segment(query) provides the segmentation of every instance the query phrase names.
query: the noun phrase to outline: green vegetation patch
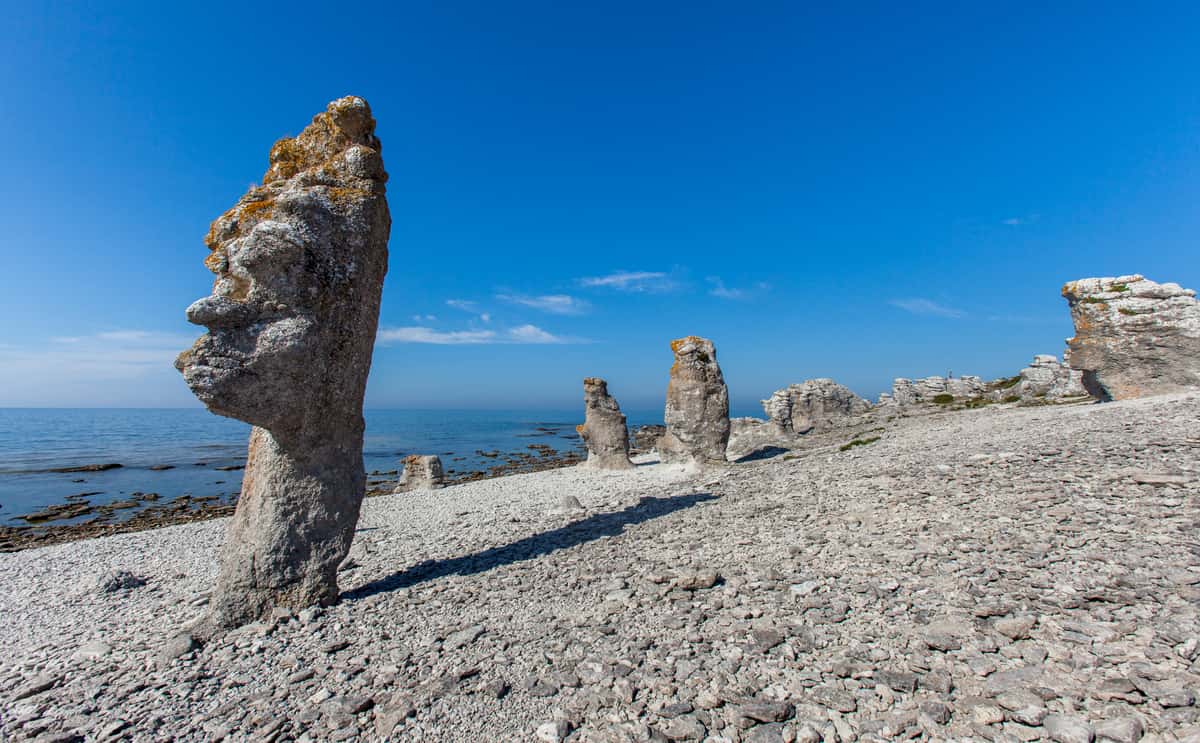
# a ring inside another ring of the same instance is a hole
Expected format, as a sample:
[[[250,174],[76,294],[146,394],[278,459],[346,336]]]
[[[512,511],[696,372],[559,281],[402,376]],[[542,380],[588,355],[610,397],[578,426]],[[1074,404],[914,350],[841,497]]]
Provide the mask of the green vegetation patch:
[[[994,390],[999,390],[1008,389],[1015,386],[1021,382],[1021,375],[1017,375],[1012,377],[997,380],[990,384],[990,388]]]
[[[1017,395],[1010,395],[1003,398],[1002,402],[1006,403],[1010,403],[1019,402],[1021,398]]]
[[[1122,307],[1117,309],[1121,315],[1134,316],[1141,314],[1136,311],[1125,307]]]
[[[841,451],[847,451],[857,446],[865,446],[880,440],[880,437],[876,436],[863,439],[855,439],[846,444],[842,445],[839,449]]]
[[[940,405],[947,405],[952,403],[956,400],[953,395],[946,393],[936,395],[932,399],[933,402]]]
[[[970,398],[963,403],[966,408],[981,408],[993,404],[994,401],[990,399],[982,397]]]
[[[1083,298],[1083,302],[1090,304],[1096,304],[1107,303],[1108,300],[1101,298],[1092,296],[1088,296]]]
[[[1128,285],[1121,283],[1111,285],[1109,290],[1113,292],[1125,292],[1129,291]]]

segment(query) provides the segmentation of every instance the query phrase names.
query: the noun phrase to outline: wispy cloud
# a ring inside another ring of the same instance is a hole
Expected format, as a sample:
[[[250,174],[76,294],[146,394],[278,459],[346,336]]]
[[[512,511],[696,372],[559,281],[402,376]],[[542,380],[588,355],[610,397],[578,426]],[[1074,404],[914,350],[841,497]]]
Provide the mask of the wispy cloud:
[[[604,276],[579,278],[579,282],[583,287],[608,288],[629,292],[664,292],[676,289],[677,283],[664,272],[640,271],[630,271],[620,270]]]
[[[590,308],[590,304],[586,301],[569,295],[561,294],[534,296],[507,294],[497,294],[496,298],[503,301],[528,307],[555,314],[568,315],[576,315],[584,313]]]
[[[716,276],[709,276],[706,280],[713,285],[709,292],[710,296],[732,300],[746,300],[770,290],[770,285],[765,282],[759,282],[747,288],[736,288],[726,286],[722,279]]]
[[[399,343],[411,343],[445,345],[512,344],[566,344],[587,342],[586,340],[567,336],[558,336],[531,324],[526,324],[499,331],[486,329],[480,330],[440,331],[432,328],[419,326],[381,329],[377,335],[377,343],[384,345]]]
[[[423,315],[417,314],[412,316],[413,322],[434,322],[438,319],[435,315],[429,314]]]
[[[123,329],[86,334],[56,336],[40,342],[0,345],[0,404],[68,405],[123,404],[157,404],[169,400],[171,404],[191,400],[172,365],[176,356],[192,345],[203,329],[188,334],[157,331]]]
[[[1039,215],[1037,214],[1029,214],[1031,215],[1012,217],[1002,220],[1002,224],[1009,226],[1022,226],[1030,224],[1038,219]]]
[[[449,299],[444,303],[453,308],[468,312],[475,312],[477,308],[477,303],[471,300],[453,299]]]
[[[915,315],[944,317],[949,318],[959,318],[965,316],[966,312],[923,298],[904,299],[892,300],[890,304]]]

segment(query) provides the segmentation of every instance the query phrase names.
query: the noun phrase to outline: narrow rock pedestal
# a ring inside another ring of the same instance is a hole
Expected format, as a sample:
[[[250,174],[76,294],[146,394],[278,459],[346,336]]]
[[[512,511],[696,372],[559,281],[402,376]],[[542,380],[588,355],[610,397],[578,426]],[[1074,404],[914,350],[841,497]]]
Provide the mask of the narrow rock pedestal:
[[[730,431],[728,391],[711,341],[697,336],[689,336],[670,342],[675,359],[670,373],[664,417],[666,432],[658,442],[658,449],[663,461],[700,466],[726,463],[726,452]]]
[[[585,423],[576,428],[586,444],[588,456],[583,466],[600,469],[631,469],[633,465],[629,457],[629,436],[625,415],[621,412],[617,401],[608,393],[606,380],[600,378],[590,377],[584,379]]]
[[[440,457],[433,455],[410,455],[404,459],[404,469],[401,479],[394,492],[399,493],[423,489],[435,489],[444,486],[444,471]]]

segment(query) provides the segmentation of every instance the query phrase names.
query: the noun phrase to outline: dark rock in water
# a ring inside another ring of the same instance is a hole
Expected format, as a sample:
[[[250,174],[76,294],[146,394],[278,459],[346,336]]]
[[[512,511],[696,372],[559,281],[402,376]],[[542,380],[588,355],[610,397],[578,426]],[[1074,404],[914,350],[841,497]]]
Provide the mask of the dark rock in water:
[[[104,463],[100,464],[92,464],[79,466],[50,469],[45,472],[54,473],[98,472],[115,469],[123,467],[121,463]]]
[[[151,465],[148,469],[152,471],[162,471],[174,469],[176,465],[161,464],[156,465]]]
[[[222,466],[213,468],[214,470],[219,471],[234,471],[243,470],[245,467],[245,465],[229,465],[227,466]]]
[[[94,509],[91,505],[84,503],[64,503],[50,506],[42,510],[18,517],[29,523],[38,523],[50,521],[71,519],[91,513]]]

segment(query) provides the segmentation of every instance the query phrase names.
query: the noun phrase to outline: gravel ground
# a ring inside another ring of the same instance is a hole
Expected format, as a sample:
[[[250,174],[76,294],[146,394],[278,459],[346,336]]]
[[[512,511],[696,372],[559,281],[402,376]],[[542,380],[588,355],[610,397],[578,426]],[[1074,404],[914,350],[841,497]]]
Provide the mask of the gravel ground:
[[[807,439],[803,450],[694,474],[653,462],[623,474],[564,468],[367,501],[337,607],[276,616],[198,648],[176,635],[204,611],[224,519],[0,555],[0,739],[550,741],[689,740],[773,742],[823,740],[1200,741],[1200,544],[1195,535],[1200,518],[1200,393],[1086,406],[980,409],[896,419]]]

